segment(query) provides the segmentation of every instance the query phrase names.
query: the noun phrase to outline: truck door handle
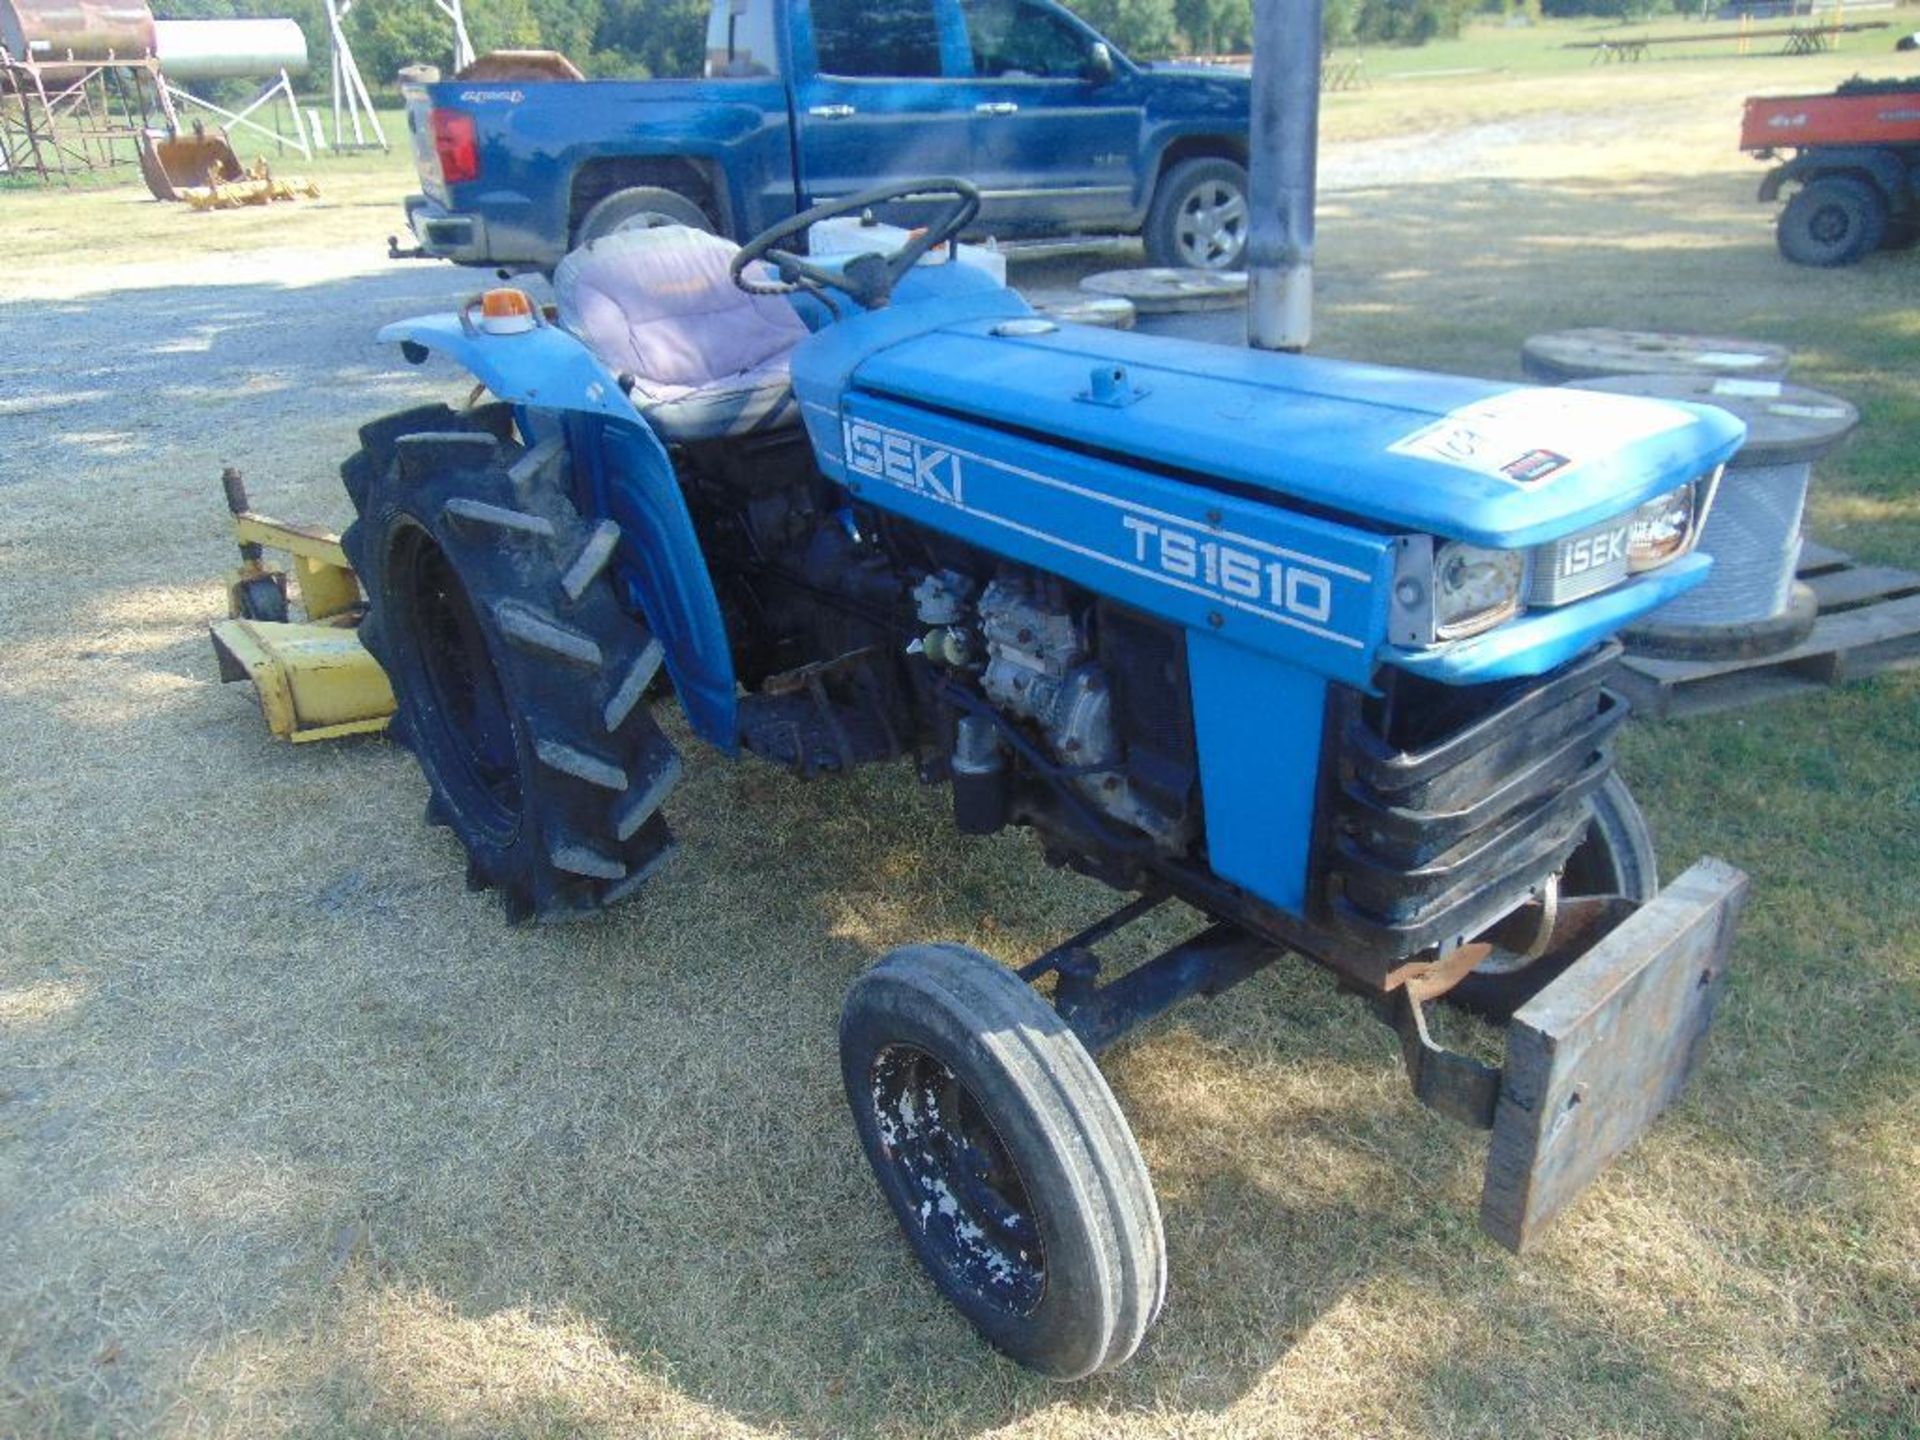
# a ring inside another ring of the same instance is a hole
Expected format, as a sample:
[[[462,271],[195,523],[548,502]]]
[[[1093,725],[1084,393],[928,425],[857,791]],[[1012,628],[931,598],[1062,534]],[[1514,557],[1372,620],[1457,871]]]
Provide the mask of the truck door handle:
[[[1015,114],[1019,108],[1016,102],[986,102],[978,104],[974,108],[976,114],[995,116],[1003,116]]]
[[[826,104],[811,107],[808,111],[809,116],[825,119],[839,119],[853,116],[856,112],[856,108],[847,104]]]

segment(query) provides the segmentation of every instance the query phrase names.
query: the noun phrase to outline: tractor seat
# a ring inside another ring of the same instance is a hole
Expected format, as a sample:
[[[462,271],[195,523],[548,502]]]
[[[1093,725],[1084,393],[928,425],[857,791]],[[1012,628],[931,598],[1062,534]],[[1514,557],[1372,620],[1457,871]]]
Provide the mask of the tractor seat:
[[[617,231],[563,257],[553,279],[561,322],[622,379],[632,377],[630,396],[636,410],[666,443],[682,443],[743,435],[798,423],[799,412],[789,381],[788,356],[809,330],[785,298],[747,296],[731,282],[728,268],[739,247],[727,239],[678,225]]]

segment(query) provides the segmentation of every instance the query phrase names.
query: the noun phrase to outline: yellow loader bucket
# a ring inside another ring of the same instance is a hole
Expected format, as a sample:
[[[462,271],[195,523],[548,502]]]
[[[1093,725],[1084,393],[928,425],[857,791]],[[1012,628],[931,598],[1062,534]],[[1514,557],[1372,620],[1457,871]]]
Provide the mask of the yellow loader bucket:
[[[140,144],[140,167],[149,191],[159,201],[181,201],[183,189],[207,187],[241,179],[246,173],[224,132],[217,130],[210,133],[198,129],[190,135],[160,136],[149,133],[142,136]]]

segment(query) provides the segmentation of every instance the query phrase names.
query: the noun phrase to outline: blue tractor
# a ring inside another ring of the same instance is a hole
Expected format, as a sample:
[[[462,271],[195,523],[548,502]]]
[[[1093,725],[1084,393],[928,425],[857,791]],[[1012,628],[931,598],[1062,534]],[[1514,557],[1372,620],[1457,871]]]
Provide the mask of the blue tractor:
[[[882,1192],[935,1284],[990,1341],[1035,1370],[1076,1378],[1126,1360],[1160,1309],[1167,1281],[1161,1219],[1141,1153],[1093,1057],[1185,996],[1217,994],[1285,953],[1326,965],[1396,1030],[1419,1098],[1492,1136],[1483,1222],[1518,1249],[1679,1091],[1709,1019],[1743,878],[1710,860],[1660,892],[1646,825],[1613,765],[1615,632],[1705,576],[1694,542],[1741,425],[1714,409],[1509,385],[1056,324],[956,251],[979,200],[969,184],[942,180],[858,194],[782,222],[744,246],[679,226],[618,233],[563,261],[551,311],[511,288],[382,332],[416,362],[437,351],[472,374],[490,403],[414,410],[370,424],[342,473],[360,515],[343,542],[369,592],[363,636],[394,682],[394,731],[426,772],[430,813],[466,846],[469,885],[498,890],[513,922],[579,916],[628,899],[667,857],[678,755],[649,708],[668,683],[695,736],[720,750],[822,778],[901,759],[950,789],[955,823],[973,836],[1029,826],[1050,858],[1132,896],[1110,918],[1016,971],[952,944],[890,953],[851,989],[840,1029],[846,1094]],[[814,223],[910,200],[928,224],[892,253],[809,259],[801,238]],[[1193,937],[1117,978],[1102,978],[1095,946],[1167,901],[1199,916]],[[1509,1025],[1507,1065],[1496,1067],[1438,1044],[1426,1008],[1442,996]]]

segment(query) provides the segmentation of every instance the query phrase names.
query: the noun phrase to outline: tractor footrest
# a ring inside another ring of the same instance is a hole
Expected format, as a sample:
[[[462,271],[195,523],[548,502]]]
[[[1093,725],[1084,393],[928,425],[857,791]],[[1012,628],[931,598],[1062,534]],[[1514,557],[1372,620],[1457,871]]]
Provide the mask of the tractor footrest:
[[[739,706],[741,744],[749,751],[804,778],[847,771],[859,764],[890,759],[901,753],[895,735],[873,709],[820,701],[806,692],[782,695],[757,694],[743,698]]]
[[[1724,980],[1734,928],[1749,883],[1744,873],[1716,859],[1700,861],[1610,931],[1519,1011],[1509,1024],[1482,1197],[1481,1222],[1486,1233],[1515,1252],[1525,1249],[1609,1162],[1636,1141],[1656,1117],[1679,1096],[1699,1057]]]
[[[353,630],[335,626],[232,619],[211,626],[211,639],[223,682],[251,681],[255,686],[270,732],[279,738],[306,742],[384,730],[395,707],[392,689],[381,666],[361,644]]]

